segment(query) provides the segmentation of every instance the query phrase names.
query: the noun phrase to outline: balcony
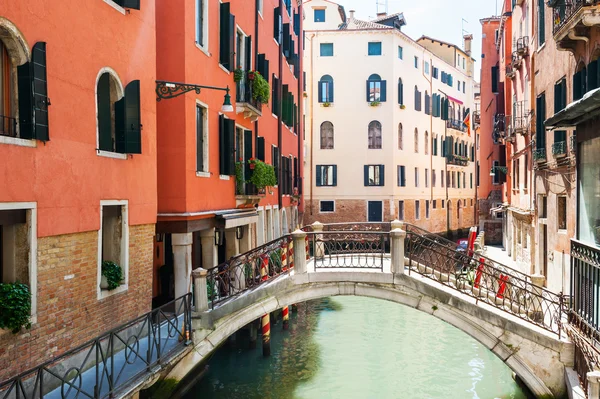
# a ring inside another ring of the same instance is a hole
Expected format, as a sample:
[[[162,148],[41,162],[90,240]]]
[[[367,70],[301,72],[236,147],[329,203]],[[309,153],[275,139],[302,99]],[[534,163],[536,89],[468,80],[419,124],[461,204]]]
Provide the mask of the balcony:
[[[590,28],[594,26],[600,25],[600,10],[596,7],[600,4],[600,0],[551,0],[549,4],[553,9],[553,35],[559,49],[566,50],[574,50],[576,46],[578,37],[590,37]]]
[[[546,160],[546,149],[544,148],[538,148],[533,151],[533,158],[534,162],[545,162]]]
[[[494,117],[494,129],[492,135],[493,140],[497,142],[505,138],[505,126],[506,116],[503,114],[495,114]]]
[[[447,163],[450,165],[464,166],[468,166],[469,161],[468,157],[456,155],[452,154],[454,155],[449,155],[447,158]]]
[[[511,62],[510,64],[515,70],[520,68],[522,64],[522,58],[518,53],[517,51],[514,51],[511,58]]]
[[[17,137],[17,120],[14,118],[0,115],[0,136]]]
[[[572,153],[576,153],[577,145],[576,135],[571,135],[570,140],[570,152]]]
[[[479,125],[480,123],[480,112],[478,111],[474,111],[473,114],[473,118],[474,124]]]
[[[529,55],[529,37],[527,36],[523,36],[518,39],[516,45],[517,50],[517,54],[522,57],[525,57]]]
[[[252,81],[249,77],[250,74],[246,71],[244,71],[243,79],[236,83],[236,113],[243,114],[245,118],[255,121],[262,115],[262,104],[253,96]]]
[[[506,64],[505,73],[506,77],[510,79],[511,79],[515,78],[516,74],[516,71],[511,64],[507,65]]]
[[[466,131],[466,127],[462,120],[461,121],[457,119],[447,119],[446,124],[447,128],[449,128],[464,132]]]
[[[552,145],[552,153],[555,158],[558,158],[565,157],[567,152],[567,142],[565,141],[559,141],[561,142],[557,142]]]

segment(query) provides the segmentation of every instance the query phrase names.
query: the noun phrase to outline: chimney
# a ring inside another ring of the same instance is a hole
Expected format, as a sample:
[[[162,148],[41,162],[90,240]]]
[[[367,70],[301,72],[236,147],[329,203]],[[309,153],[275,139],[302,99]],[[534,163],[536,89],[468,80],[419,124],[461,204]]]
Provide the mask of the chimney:
[[[387,12],[378,12],[377,14],[377,18],[387,17],[385,16],[387,16]]]
[[[463,36],[464,42],[464,49],[465,53],[469,56],[471,56],[472,50],[472,44],[473,36],[472,34],[468,34]]]
[[[349,10],[350,18],[350,19],[354,19],[355,10]]]

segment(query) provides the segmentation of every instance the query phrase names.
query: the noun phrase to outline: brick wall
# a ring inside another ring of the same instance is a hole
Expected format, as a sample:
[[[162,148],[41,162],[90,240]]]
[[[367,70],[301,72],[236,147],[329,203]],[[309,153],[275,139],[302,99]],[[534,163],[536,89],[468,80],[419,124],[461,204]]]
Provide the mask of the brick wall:
[[[129,284],[128,291],[116,294],[102,300],[97,300],[97,287],[99,283],[97,277],[98,231],[38,238],[37,280],[38,284],[37,309],[37,322],[31,329],[15,335],[5,330],[0,330],[0,381],[3,381],[61,354],[87,341],[116,326],[151,310],[152,286],[153,238],[155,231],[155,225],[129,226]]]

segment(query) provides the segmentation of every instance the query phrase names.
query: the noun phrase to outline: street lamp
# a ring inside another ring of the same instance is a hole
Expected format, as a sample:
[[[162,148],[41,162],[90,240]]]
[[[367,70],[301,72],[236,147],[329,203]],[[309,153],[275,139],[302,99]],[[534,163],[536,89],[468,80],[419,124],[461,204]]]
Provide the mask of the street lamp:
[[[508,170],[506,167],[502,166],[492,166],[492,167],[490,171],[490,176],[493,177],[495,176],[495,170],[497,169],[501,172],[505,174],[507,174]]]
[[[224,101],[221,110],[223,112],[233,112],[234,110],[231,101],[231,97],[229,93],[230,90],[228,86],[225,88],[210,86],[198,85],[182,83],[157,80],[156,83],[156,87],[157,101],[161,101],[163,99],[169,99],[177,97],[191,91],[195,91],[199,95],[202,89],[207,89],[225,91]]]

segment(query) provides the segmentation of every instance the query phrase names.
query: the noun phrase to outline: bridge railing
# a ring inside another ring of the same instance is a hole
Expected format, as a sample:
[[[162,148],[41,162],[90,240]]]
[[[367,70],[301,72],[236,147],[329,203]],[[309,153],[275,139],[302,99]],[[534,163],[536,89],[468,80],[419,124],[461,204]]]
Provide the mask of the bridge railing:
[[[191,294],[187,294],[179,298],[109,331],[84,344],[14,378],[0,384],[0,399],[35,399],[47,397],[66,398],[101,398],[117,396],[119,391],[146,375],[151,375],[154,368],[167,362],[187,345],[191,344]]]
[[[293,259],[291,246],[292,240],[290,235],[286,235],[268,243],[236,256],[208,271],[206,278],[207,282],[207,291],[209,303],[213,309],[218,304],[240,293],[258,286],[274,278],[287,273],[293,268]]]
[[[315,270],[324,269],[371,269],[383,271],[384,265],[384,259],[389,258],[390,250],[390,244],[389,233],[385,232],[369,231],[330,231],[316,232],[314,231],[307,233],[307,240],[309,248],[309,252],[313,257]]]
[[[408,273],[415,272],[474,298],[479,302],[483,302],[559,335],[561,326],[563,305],[562,296],[551,292],[538,285],[534,284],[530,276],[484,257],[472,256],[466,252],[459,252],[446,241],[420,234],[409,228],[405,242],[405,255],[409,261]]]

